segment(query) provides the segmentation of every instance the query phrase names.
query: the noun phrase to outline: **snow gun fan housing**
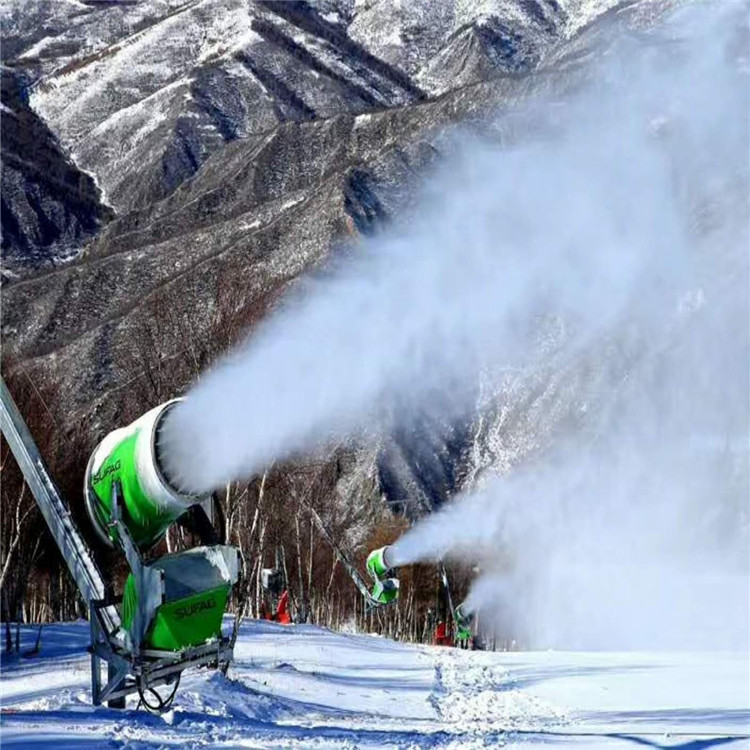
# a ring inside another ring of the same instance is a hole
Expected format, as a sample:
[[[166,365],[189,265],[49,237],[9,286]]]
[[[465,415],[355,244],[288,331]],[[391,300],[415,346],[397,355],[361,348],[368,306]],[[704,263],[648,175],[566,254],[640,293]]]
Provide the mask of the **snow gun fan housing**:
[[[118,547],[124,552],[131,569],[124,586],[121,610],[122,623],[131,646],[176,651],[221,638],[221,623],[232,587],[239,577],[238,551],[235,547],[213,544],[169,555],[147,564],[140,556],[163,539],[169,527],[190,511],[192,516],[203,515],[205,530],[216,536],[203,507],[212,501],[210,497],[180,491],[163,470],[159,454],[159,433],[166,417],[180,402],[175,399],[154,408],[128,426],[109,433],[95,449],[88,464],[84,488],[87,510],[98,536],[110,547]]]

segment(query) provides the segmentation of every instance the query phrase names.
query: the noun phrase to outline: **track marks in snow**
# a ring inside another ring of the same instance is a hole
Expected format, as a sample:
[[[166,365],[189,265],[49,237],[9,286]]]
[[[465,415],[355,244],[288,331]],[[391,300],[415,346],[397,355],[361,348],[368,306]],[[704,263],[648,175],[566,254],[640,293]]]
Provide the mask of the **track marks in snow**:
[[[428,646],[410,646],[371,636],[338,634],[311,626],[284,627],[267,622],[244,623],[229,678],[199,670],[186,672],[172,712],[161,718],[134,709],[137,701],[131,697],[126,712],[90,705],[87,653],[88,627],[84,622],[48,627],[39,657],[14,663],[3,657],[0,728],[3,747],[65,747],[194,748],[233,747],[347,750],[370,748],[464,750],[493,747],[534,748],[546,745],[624,750],[646,747],[750,747],[741,719],[747,716],[747,654],[610,654],[466,652]],[[33,641],[37,630],[23,627],[24,648]]]
[[[524,690],[516,688],[508,671],[492,661],[492,655],[481,652],[465,652],[445,648],[435,658],[435,688],[430,700],[441,722],[458,731],[478,738],[496,732],[511,732],[515,730],[542,731],[561,727],[571,722],[564,711]]]

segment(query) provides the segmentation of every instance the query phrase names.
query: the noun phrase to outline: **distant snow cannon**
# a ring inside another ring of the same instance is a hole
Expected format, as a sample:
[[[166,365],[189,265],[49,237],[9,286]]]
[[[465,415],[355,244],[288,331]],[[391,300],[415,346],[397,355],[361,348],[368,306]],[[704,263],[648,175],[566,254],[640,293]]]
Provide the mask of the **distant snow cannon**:
[[[126,580],[122,597],[121,618],[129,648],[177,651],[222,642],[221,626],[228,599],[239,572],[238,549],[216,543],[216,534],[203,508],[212,502],[210,496],[183,491],[165,472],[159,444],[160,431],[171,410],[179,406],[180,400],[172,400],[154,408],[128,426],[109,433],[94,450],[86,471],[84,491],[87,510],[97,534],[107,545],[122,548],[132,571]],[[146,565],[141,556],[161,541],[173,523],[188,521],[208,545],[168,555]]]
[[[472,636],[472,623],[474,622],[475,614],[469,607],[465,601],[456,607],[453,612],[453,616],[456,630],[455,633],[455,641],[458,646],[465,649],[469,647]]]
[[[387,546],[371,551],[367,558],[366,565],[368,573],[374,581],[374,585],[370,597],[373,602],[379,605],[389,604],[397,600],[399,593],[399,579],[391,575],[394,567],[391,559],[392,555],[392,547]]]

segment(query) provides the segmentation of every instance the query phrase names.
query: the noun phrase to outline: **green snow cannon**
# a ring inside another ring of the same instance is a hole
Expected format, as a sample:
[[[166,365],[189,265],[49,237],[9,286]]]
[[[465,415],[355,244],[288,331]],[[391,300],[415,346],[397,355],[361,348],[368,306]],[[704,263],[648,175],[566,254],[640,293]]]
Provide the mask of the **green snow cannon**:
[[[388,557],[390,547],[386,546],[370,552],[366,562],[367,571],[374,581],[374,585],[371,594],[371,599],[377,604],[381,605],[388,604],[397,600],[399,593],[399,579],[389,576],[392,571],[392,565]]]
[[[192,506],[206,502],[209,497],[182,493],[172,485],[163,472],[158,453],[158,432],[166,416],[180,400],[173,400],[154,408],[128,426],[109,433],[95,449],[89,461],[86,474],[84,492],[88,513],[99,536],[110,548],[118,541],[116,528],[112,520],[112,493],[115,482],[120,484],[123,519],[134,542],[140,550],[147,550],[163,538],[169,526]]]
[[[211,502],[210,496],[187,493],[170,480],[163,469],[159,445],[160,430],[170,410],[178,405],[179,400],[173,400],[151,410],[130,425],[109,433],[93,452],[87,468],[84,491],[87,510],[96,532],[108,546],[123,549],[131,570],[124,587],[121,613],[123,626],[130,646],[176,651],[220,638],[222,620],[232,587],[238,579],[239,565],[237,548],[224,545],[205,546],[166,556],[146,565],[140,555],[156,545],[165,535],[169,527],[191,509]]]
[[[472,635],[471,627],[474,617],[473,612],[468,611],[465,602],[455,608],[454,617],[456,628],[456,633],[455,638],[456,642],[464,648],[468,648]]]

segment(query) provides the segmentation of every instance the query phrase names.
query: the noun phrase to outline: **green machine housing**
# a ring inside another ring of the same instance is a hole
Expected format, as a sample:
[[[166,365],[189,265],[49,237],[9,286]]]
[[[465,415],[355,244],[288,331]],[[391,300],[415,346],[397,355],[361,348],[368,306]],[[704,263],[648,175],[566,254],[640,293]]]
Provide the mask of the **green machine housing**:
[[[131,647],[178,651],[220,638],[222,621],[232,589],[239,576],[239,552],[234,546],[214,544],[167,555],[146,564],[142,556],[162,539],[171,525],[190,512],[206,513],[203,509],[212,502],[210,496],[185,492],[168,479],[161,467],[159,452],[159,431],[169,413],[180,401],[174,400],[156,407],[128,426],[109,433],[92,454],[86,473],[84,492],[87,510],[97,534],[105,544],[123,549],[131,569],[124,586],[121,609],[121,619],[126,641]]]
[[[197,646],[220,637],[222,621],[233,583],[237,580],[237,553],[235,548],[223,545],[201,547],[165,556],[150,565],[143,566],[140,572],[141,584],[139,589],[137,573],[130,572],[125,584],[121,611],[123,626],[133,638],[140,632],[140,646],[163,650],[178,651],[191,646]]]

